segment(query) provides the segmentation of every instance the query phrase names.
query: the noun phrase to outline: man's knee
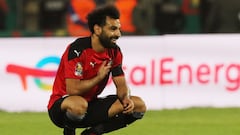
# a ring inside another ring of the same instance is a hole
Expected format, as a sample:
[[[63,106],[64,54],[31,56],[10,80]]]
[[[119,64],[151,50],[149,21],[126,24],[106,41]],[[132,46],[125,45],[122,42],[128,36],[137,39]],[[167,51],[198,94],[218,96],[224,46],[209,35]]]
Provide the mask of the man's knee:
[[[112,105],[108,111],[108,116],[111,117],[112,117],[122,112],[124,109],[120,101],[118,100],[116,100]]]
[[[79,96],[68,96],[63,102],[61,108],[66,111],[64,119],[65,127],[72,128],[74,128],[78,126],[82,121],[85,117],[88,106],[88,104],[86,100]]]
[[[146,111],[146,107],[145,103],[140,97],[136,96],[131,96],[132,101],[133,100],[135,108],[134,106],[134,112],[138,112],[145,113]],[[117,101],[111,106],[111,109],[110,107],[108,114],[109,112],[109,117],[111,117],[117,114],[122,112],[124,109],[120,101],[119,100],[115,100]]]
[[[146,107],[145,103],[140,97],[136,96],[132,96],[131,99],[133,100],[135,108],[134,107],[134,112],[139,112],[143,113],[146,112]]]
[[[71,113],[75,115],[82,115],[86,113],[88,106],[88,102],[83,98],[79,96],[70,96],[66,98],[63,102],[61,106],[62,110],[66,110],[64,111]]]

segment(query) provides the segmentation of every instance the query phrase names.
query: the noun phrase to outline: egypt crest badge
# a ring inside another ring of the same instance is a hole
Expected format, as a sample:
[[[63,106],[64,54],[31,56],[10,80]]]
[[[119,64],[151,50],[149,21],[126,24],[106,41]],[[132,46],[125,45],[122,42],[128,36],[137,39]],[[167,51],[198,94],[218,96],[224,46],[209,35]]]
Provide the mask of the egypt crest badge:
[[[75,75],[78,76],[82,76],[83,69],[81,63],[79,61],[76,65],[75,70]]]

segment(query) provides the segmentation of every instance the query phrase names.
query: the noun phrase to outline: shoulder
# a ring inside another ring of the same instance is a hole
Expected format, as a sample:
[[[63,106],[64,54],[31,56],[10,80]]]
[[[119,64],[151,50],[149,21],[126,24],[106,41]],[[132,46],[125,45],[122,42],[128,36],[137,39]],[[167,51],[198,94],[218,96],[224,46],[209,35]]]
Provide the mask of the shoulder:
[[[68,56],[68,60],[70,60],[80,56],[83,50],[88,49],[86,48],[91,48],[91,38],[89,37],[81,37],[83,38],[79,38],[75,40],[75,41],[70,44],[69,49]]]

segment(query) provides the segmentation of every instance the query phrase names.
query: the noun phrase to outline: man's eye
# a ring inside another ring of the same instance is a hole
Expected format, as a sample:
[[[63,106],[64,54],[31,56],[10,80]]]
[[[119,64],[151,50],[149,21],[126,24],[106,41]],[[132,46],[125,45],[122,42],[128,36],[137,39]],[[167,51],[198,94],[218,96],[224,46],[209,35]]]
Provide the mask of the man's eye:
[[[116,30],[118,28],[114,27],[111,27],[111,30]]]

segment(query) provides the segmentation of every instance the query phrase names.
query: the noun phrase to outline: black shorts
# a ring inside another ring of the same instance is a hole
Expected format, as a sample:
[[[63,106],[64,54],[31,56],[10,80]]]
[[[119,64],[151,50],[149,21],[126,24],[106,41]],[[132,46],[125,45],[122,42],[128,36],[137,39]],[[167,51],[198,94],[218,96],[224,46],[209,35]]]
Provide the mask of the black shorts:
[[[118,99],[116,95],[110,95],[108,96],[103,98],[99,98],[92,101],[88,103],[88,107],[86,116],[85,116],[84,120],[77,124],[77,127],[83,128],[84,127],[90,127],[100,123],[108,119],[108,111],[112,104]],[[64,128],[64,119],[66,111],[61,110],[61,105],[64,99],[68,97],[64,97],[59,99],[58,99],[48,111],[49,115],[50,118],[55,125],[59,127]]]

